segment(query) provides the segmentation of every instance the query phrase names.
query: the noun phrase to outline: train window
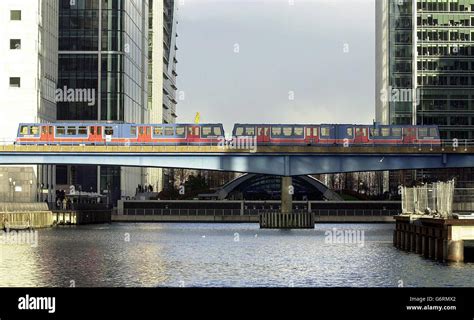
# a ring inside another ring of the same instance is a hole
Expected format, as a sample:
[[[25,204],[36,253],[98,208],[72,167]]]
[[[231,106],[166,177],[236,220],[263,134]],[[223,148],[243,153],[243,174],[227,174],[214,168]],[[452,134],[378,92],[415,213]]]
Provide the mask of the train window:
[[[39,127],[37,126],[31,126],[30,129],[30,134],[35,135],[37,135],[39,132]]]
[[[235,132],[236,136],[242,136],[244,131],[244,128],[242,127],[237,127]]]
[[[137,127],[133,126],[131,127],[130,128],[130,135],[132,136],[136,136],[137,134]]]
[[[97,128],[97,135],[102,135],[102,128],[103,127],[99,126]]]
[[[176,128],[176,135],[183,136],[185,135],[185,127],[181,126],[177,127]]]
[[[415,132],[416,131],[412,128],[405,128],[404,131],[404,136],[413,137]]]
[[[195,127],[194,130],[194,135],[199,136],[199,127]]]
[[[353,128],[347,128],[346,133],[348,134],[346,135],[352,137],[353,135]]]
[[[53,127],[51,126],[49,126],[49,134],[52,135],[53,135]]]
[[[283,135],[287,137],[292,135],[292,127],[283,127]]]
[[[23,135],[27,135],[28,133],[28,126],[21,126],[20,130],[20,134]]]
[[[215,126],[217,127],[214,127],[214,135],[216,136],[220,136],[222,135],[222,131],[220,127],[219,126]]]
[[[315,127],[314,129],[313,127],[313,136],[317,137],[319,133],[318,130],[319,132],[319,128]]]
[[[151,127],[146,127],[146,135],[149,136],[151,135]]]
[[[370,135],[373,136],[379,136],[379,129],[377,128],[371,128],[370,131]]]
[[[435,128],[430,128],[430,136],[432,137],[436,137],[438,136],[437,129]]]
[[[80,127],[79,126],[78,133],[80,135],[87,135],[87,127],[82,127],[84,126]]]
[[[113,127],[107,126],[104,131],[105,135],[110,136],[114,134],[114,132]]]
[[[390,136],[390,128],[388,127],[384,128],[382,128],[381,131],[381,135],[384,137]]]
[[[42,133],[43,134],[47,134],[47,127],[45,126],[40,127],[43,129],[41,129]]]
[[[212,128],[208,126],[204,127],[201,127],[201,135],[204,136],[209,136],[211,134],[212,130]]]
[[[306,136],[309,137],[312,135],[312,131],[311,133],[312,129],[311,131],[312,128],[306,128]]]
[[[81,135],[86,135],[88,134],[87,127],[81,126],[83,127],[79,127],[78,130],[78,134]]]
[[[395,136],[401,136],[401,130],[402,132],[401,128],[392,128],[392,135]]]
[[[56,130],[56,134],[59,135],[65,135],[65,127],[64,127],[60,126],[62,127],[57,127]]]
[[[94,135],[95,133],[95,128],[96,127],[92,126],[91,125],[90,130],[91,135]]]
[[[366,137],[367,135],[367,129],[365,128],[357,128],[356,132],[356,136],[359,137]]]
[[[272,127],[272,136],[281,136],[282,134],[282,128],[280,127]]]
[[[427,137],[428,135],[428,128],[419,128],[418,131],[419,136],[422,137]]]
[[[67,127],[67,129],[66,134],[69,135],[75,135],[77,134],[76,127]]]
[[[255,134],[255,128],[253,127],[246,127],[245,131],[245,135],[248,136],[254,136]]]
[[[163,135],[163,127],[154,127],[154,135],[157,136]]]
[[[164,130],[164,135],[169,136],[173,136],[174,134],[174,127],[165,127]]]
[[[322,127],[321,130],[321,136],[328,137],[330,136],[330,128],[328,127]]]
[[[295,127],[294,130],[294,135],[302,137],[304,134],[304,128],[302,127]]]
[[[139,127],[139,134],[142,135],[144,134],[144,127]]]

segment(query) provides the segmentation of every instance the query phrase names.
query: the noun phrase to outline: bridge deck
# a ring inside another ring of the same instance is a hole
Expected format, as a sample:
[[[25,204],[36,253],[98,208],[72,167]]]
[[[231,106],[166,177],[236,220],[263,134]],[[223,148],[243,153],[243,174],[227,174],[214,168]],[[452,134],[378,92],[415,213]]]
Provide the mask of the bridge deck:
[[[254,153],[261,154],[439,154],[443,153],[454,154],[474,154],[474,147],[469,146],[456,148],[450,147],[437,147],[423,146],[419,147],[409,146],[361,146],[339,147],[296,146],[258,146],[256,150],[252,152],[248,149],[228,149],[218,146],[72,146],[50,145],[0,145],[0,153],[148,153],[164,153],[168,154],[173,153],[221,154],[225,153],[236,154],[250,154]]]

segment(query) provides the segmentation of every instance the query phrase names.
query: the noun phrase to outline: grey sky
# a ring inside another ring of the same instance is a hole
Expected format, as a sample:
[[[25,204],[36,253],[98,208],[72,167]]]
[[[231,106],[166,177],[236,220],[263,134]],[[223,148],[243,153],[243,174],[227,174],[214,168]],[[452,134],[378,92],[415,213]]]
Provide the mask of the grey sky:
[[[374,0],[294,0],[294,6],[287,0],[260,1],[254,0],[179,0],[178,46],[178,90],[183,90],[185,99],[178,103],[178,122],[193,122],[196,112],[201,112],[201,122],[223,122],[228,130],[233,123],[371,123],[374,117],[375,78],[374,73],[375,60],[374,49],[375,33]],[[290,91],[294,91],[294,100],[290,100]],[[233,52],[236,44],[239,48],[239,53]],[[349,52],[343,52],[347,43]]]

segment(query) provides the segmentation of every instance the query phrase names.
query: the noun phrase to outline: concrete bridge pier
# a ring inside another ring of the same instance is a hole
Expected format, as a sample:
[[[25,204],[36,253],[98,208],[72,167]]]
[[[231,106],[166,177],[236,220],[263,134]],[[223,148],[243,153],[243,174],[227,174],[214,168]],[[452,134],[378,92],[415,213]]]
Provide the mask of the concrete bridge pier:
[[[293,195],[294,191],[292,183],[292,177],[282,177],[281,180],[281,213],[284,214],[291,214],[293,211]]]
[[[268,212],[260,215],[260,227],[263,229],[314,229],[315,220],[314,213],[310,212],[293,212],[293,201],[294,187],[292,184],[292,176],[285,176],[281,178],[281,212]]]

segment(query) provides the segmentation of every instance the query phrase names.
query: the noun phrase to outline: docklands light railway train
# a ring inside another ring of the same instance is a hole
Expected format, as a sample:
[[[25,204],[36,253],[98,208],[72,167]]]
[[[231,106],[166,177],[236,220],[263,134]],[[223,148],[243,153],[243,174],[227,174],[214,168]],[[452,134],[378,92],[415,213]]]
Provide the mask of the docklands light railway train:
[[[57,123],[23,123],[19,125],[16,144],[27,145],[146,145],[154,146],[183,145],[218,145],[223,142],[225,136],[223,124],[144,124],[93,122],[59,122]],[[427,145],[436,146],[441,144],[438,126],[384,125],[375,124],[369,125],[337,124],[235,124],[232,133],[232,139],[254,139],[259,146],[271,146],[275,145],[290,146],[342,146],[348,144],[352,146],[377,145],[385,146],[390,145]]]

